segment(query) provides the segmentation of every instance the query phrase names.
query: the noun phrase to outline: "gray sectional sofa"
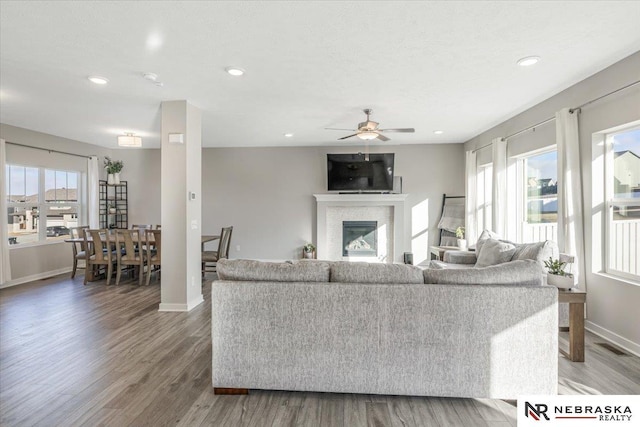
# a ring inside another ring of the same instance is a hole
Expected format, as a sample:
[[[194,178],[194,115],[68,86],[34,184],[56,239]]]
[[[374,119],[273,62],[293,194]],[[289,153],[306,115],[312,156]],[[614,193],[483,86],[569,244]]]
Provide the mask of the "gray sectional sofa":
[[[513,398],[525,394],[555,394],[557,390],[557,288],[542,285],[539,265],[533,261],[515,261],[504,265],[445,273],[441,270],[425,270],[405,265],[310,261],[273,263],[244,260],[220,260],[217,267],[219,278],[212,285],[212,379],[214,388],[237,389],[262,389],[377,394],[500,398]],[[447,284],[452,273],[462,275],[451,282],[468,284]],[[467,275],[479,273],[476,280]]]

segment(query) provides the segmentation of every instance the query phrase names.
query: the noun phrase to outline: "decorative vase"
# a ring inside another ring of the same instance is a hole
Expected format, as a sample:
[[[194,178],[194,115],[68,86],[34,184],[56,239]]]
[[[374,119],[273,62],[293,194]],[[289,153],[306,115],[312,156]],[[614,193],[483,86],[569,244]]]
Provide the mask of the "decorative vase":
[[[112,214],[116,214],[117,212],[116,208],[109,208],[109,213]]]
[[[117,173],[112,174],[114,175],[114,185],[119,185],[120,183],[120,175],[121,174]]]
[[[467,249],[467,243],[466,239],[457,239],[458,248],[463,251]]]
[[[555,274],[547,273],[547,284],[550,285],[555,286],[560,289],[569,289],[573,287],[575,283],[574,282],[574,276],[568,274],[563,276]]]
[[[114,174],[108,174],[107,181],[108,185],[114,185],[115,183],[115,179]]]
[[[306,259],[315,259],[315,256],[316,252],[314,251],[309,252],[303,251],[303,258]]]

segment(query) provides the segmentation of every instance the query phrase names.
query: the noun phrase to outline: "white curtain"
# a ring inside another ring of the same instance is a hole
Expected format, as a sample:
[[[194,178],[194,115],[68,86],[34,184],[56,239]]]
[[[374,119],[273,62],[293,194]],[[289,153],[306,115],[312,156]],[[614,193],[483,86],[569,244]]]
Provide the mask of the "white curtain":
[[[478,188],[477,183],[477,156],[475,151],[467,151],[465,163],[466,167],[465,171],[466,175],[465,187],[466,202],[465,237],[469,245],[473,245],[477,239],[477,215],[478,211],[477,200],[477,192]]]
[[[88,159],[87,174],[87,200],[88,220],[90,228],[95,229],[99,228],[99,173],[98,160],[97,156],[92,156]]]
[[[580,159],[580,149],[578,125],[578,112],[571,113],[567,107],[556,113],[556,138],[558,158],[558,244],[560,252],[575,256],[575,261],[573,267],[573,273],[577,275],[578,283],[581,283],[579,278],[584,277],[584,255],[583,228],[581,164]]]
[[[499,235],[505,237],[507,236],[507,145],[507,141],[502,138],[496,138],[492,140],[492,166],[493,170],[492,189],[492,230]]]
[[[0,285],[7,283],[11,280],[10,255],[8,237],[8,225],[6,221],[8,212],[7,208],[6,179],[6,148],[5,140],[0,140],[0,175],[2,184],[0,186],[0,214],[5,220],[0,225]]]

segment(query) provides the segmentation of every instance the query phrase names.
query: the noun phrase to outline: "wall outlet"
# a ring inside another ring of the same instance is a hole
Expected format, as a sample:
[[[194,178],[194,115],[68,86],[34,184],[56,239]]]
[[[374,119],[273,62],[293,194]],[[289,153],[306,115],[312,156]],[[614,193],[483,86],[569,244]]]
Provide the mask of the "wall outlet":
[[[236,251],[239,252],[241,251],[241,249],[240,245],[236,245]]]
[[[198,224],[197,220],[192,220],[191,223],[191,229],[193,230],[198,229]]]

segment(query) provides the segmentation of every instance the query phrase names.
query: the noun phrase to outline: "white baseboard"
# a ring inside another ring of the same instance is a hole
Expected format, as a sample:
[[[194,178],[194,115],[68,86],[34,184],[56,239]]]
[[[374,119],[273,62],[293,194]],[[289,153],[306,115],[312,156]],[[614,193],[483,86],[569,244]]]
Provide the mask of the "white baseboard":
[[[0,289],[2,289],[26,283],[38,280],[46,279],[54,276],[66,273],[70,273],[72,271],[72,267],[65,267],[60,269],[39,273],[35,274],[11,280],[1,285],[0,284]]]
[[[617,334],[592,322],[586,319],[585,324],[585,329],[601,337],[606,339],[621,348],[635,355],[636,356],[640,357],[640,345]]]
[[[159,312],[187,312],[191,310],[203,302],[204,302],[203,296],[201,295],[193,301],[192,301],[187,304],[165,303],[160,303],[159,308]]]

